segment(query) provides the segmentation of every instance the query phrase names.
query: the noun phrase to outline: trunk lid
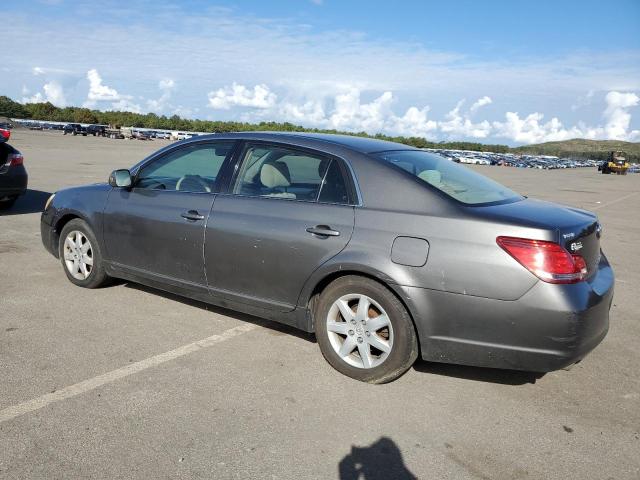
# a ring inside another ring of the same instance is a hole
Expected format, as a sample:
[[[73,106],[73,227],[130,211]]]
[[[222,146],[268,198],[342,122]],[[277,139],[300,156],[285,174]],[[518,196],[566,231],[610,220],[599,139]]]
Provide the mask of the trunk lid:
[[[490,221],[553,231],[556,235],[556,241],[571,253],[582,256],[587,264],[589,275],[596,269],[600,258],[600,245],[601,227],[595,214],[585,210],[544,201],[527,198],[521,201],[506,204],[487,206],[467,207],[471,210]]]

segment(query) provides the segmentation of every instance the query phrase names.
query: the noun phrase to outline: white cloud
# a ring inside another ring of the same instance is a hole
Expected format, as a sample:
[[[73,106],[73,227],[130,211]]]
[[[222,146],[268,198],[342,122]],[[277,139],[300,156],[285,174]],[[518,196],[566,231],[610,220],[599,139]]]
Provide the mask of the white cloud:
[[[111,109],[119,111],[130,111],[136,113],[141,113],[142,109],[139,105],[133,102],[133,96],[121,94],[114,88],[105,85],[97,69],[92,69],[88,71],[86,76],[89,82],[89,90],[87,95],[87,99],[82,106],[89,108],[95,108],[99,102],[111,102]]]
[[[157,113],[162,113],[172,107],[169,103],[172,93],[175,87],[175,80],[166,78],[159,81],[158,86],[162,93],[160,97],[156,99],[151,99],[147,100],[147,106],[149,111]]]
[[[473,139],[484,140],[489,138],[506,139],[511,142],[527,144],[576,138],[603,139],[631,139],[640,138],[640,130],[629,131],[632,116],[627,110],[640,104],[640,98],[634,93],[609,92],[606,97],[607,107],[603,115],[606,121],[604,125],[589,126],[582,123],[567,128],[556,116],[545,122],[543,113],[534,112],[521,117],[518,112],[506,112],[503,121],[475,120],[471,118],[481,107],[493,103],[492,98],[485,95],[476,100],[469,109],[464,109],[465,100],[461,100],[440,120],[430,118],[430,106],[409,106],[403,114],[397,114],[394,110],[395,97],[392,91],[386,91],[366,103],[362,101],[362,90],[354,86],[343,85],[343,91],[333,95],[325,95],[315,99],[306,97],[296,98],[287,97],[279,103],[277,95],[266,85],[262,85],[262,91],[272,95],[271,100],[264,101],[266,93],[259,95],[247,87],[234,83],[232,87],[225,87],[209,95],[209,103],[215,102],[217,108],[231,108],[232,104],[250,107],[240,118],[245,121],[277,120],[287,121],[306,126],[356,132],[364,131],[370,134],[383,133],[392,135],[415,136],[433,139],[443,138],[449,140]]]
[[[252,89],[234,82],[230,87],[221,88],[208,94],[209,104],[210,108],[227,110],[236,106],[266,109],[274,106],[278,97],[264,84],[255,85]]]
[[[103,84],[102,78],[96,69],[92,69],[87,72],[87,78],[89,82],[89,90],[86,105],[89,106],[94,106],[96,102],[103,101],[118,101],[121,97],[115,89]]]
[[[160,80],[159,85],[159,89],[164,91],[168,91],[172,90],[175,86],[175,81],[172,79],[167,79],[169,78]]]
[[[477,111],[480,108],[484,106],[492,103],[492,99],[488,96],[485,95],[476,101],[470,108],[470,112],[473,113]]]
[[[629,131],[631,116],[628,109],[639,105],[640,97],[634,93],[623,93],[615,91],[609,91],[605,97],[607,106],[603,114],[606,121],[604,125],[588,126],[582,123],[566,128],[559,119],[554,117],[550,121],[543,123],[544,114],[538,112],[532,113],[521,119],[517,112],[506,112],[504,122],[493,122],[493,136],[502,137],[520,143],[535,143],[553,141],[559,141],[574,138],[601,139],[612,139],[632,141],[640,137],[640,130]]]
[[[561,122],[555,117],[548,122],[542,123],[544,115],[538,112],[532,113],[521,119],[517,112],[506,112],[504,122],[493,122],[493,126],[494,130],[493,135],[511,140],[520,143],[530,144],[551,141],[559,141],[582,136],[582,131],[576,127],[568,130],[564,128]]]
[[[485,96],[473,103],[469,110],[463,114],[461,111],[462,107],[465,102],[464,100],[459,101],[455,108],[447,114],[444,121],[439,122],[439,130],[443,133],[450,139],[471,138],[480,139],[487,138],[491,132],[491,125],[487,120],[477,123],[471,122],[470,115],[483,106],[492,103],[491,97]]]
[[[42,75],[45,73],[44,69],[36,66],[32,69],[33,75],[37,76]]]
[[[62,107],[66,106],[67,102],[64,91],[61,85],[54,81],[50,81],[50,82],[44,85],[43,89],[46,97],[48,101],[57,106]]]
[[[628,130],[631,122],[631,115],[628,111],[629,108],[637,106],[640,101],[640,97],[634,93],[623,93],[615,91],[610,91],[605,98],[607,107],[603,114],[606,121],[605,129],[607,138],[611,139],[624,140],[629,138]],[[635,138],[637,131],[630,132]]]
[[[67,102],[64,91],[61,85],[55,81],[51,81],[43,85],[43,92],[36,92],[32,97],[22,97],[22,103],[34,103],[49,102],[58,107],[66,107]],[[27,95],[29,91],[27,87],[23,85],[23,94]]]
[[[420,108],[412,106],[405,113],[402,117],[392,116],[388,130],[390,133],[400,135],[421,137],[433,139],[437,126],[437,122],[427,118],[430,108],[427,106]]]
[[[391,113],[391,104],[393,100],[392,92],[388,91],[379,96],[369,103],[361,103],[360,92],[357,88],[352,88],[347,92],[337,95],[334,100],[334,109],[328,119],[328,127],[341,130],[362,131],[376,133],[384,130],[385,120]]]

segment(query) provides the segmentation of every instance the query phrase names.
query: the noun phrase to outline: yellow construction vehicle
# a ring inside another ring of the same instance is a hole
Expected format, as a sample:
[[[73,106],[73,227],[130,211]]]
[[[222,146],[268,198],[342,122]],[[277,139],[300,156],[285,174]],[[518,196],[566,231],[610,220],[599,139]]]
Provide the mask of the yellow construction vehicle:
[[[610,151],[608,160],[601,165],[600,169],[603,174],[608,174],[615,173],[619,175],[626,175],[628,170],[630,166],[626,159],[624,152],[620,151]]]

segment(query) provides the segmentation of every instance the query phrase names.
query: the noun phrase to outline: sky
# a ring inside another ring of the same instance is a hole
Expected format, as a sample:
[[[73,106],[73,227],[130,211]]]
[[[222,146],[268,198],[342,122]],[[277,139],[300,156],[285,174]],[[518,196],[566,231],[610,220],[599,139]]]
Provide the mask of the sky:
[[[22,102],[49,101],[58,106],[83,106],[105,110],[124,110],[213,120],[288,121],[303,126],[420,137],[438,141],[460,140],[517,145],[573,138],[616,139],[640,142],[640,0],[490,1],[453,0],[443,1],[304,0],[168,1],[23,0],[3,4],[0,58],[0,93]]]

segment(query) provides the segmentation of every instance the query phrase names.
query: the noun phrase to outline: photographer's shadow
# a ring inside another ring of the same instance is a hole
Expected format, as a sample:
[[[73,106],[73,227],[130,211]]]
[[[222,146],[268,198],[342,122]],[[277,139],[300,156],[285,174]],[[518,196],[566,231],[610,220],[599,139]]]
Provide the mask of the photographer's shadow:
[[[339,476],[340,480],[414,480],[418,478],[410,472],[405,465],[399,448],[394,441],[386,437],[382,437],[371,445],[367,447],[361,447],[351,446],[351,452],[340,461],[339,466]]]

